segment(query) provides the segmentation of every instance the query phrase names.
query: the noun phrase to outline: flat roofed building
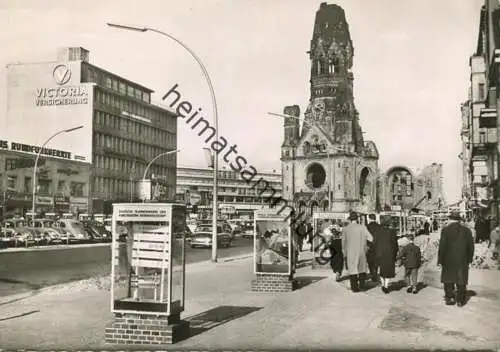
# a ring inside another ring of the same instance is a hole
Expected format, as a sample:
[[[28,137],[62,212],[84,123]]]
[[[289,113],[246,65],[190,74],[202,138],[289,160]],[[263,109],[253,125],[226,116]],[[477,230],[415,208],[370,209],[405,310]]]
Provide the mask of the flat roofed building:
[[[230,218],[253,218],[253,212],[258,209],[269,207],[269,202],[266,196],[269,193],[262,193],[264,182],[262,181],[257,185],[257,180],[263,179],[268,183],[269,187],[276,191],[273,197],[277,198],[282,196],[282,183],[281,174],[275,171],[260,173],[253,178],[256,181],[248,183],[239,176],[241,174],[228,169],[220,169],[218,177],[218,200],[220,213],[223,217]],[[181,167],[177,169],[177,188],[176,201],[188,204],[196,204],[201,213],[211,213],[212,209],[213,173],[213,169],[207,168],[199,168]]]
[[[81,185],[78,200],[65,202],[70,204],[66,210],[76,212],[110,213],[112,202],[136,201],[136,181],[142,178],[146,165],[158,154],[177,148],[177,117],[174,111],[151,102],[152,90],[99,67],[89,62],[89,51],[81,47],[59,48],[57,61],[36,63],[18,63],[7,66],[7,113],[3,120],[3,131],[0,135],[0,162],[4,164],[12,158],[34,159],[39,146],[56,131],[81,125],[85,127],[76,131],[59,135],[52,140],[42,152],[41,159],[46,159],[47,186],[46,197],[53,198],[71,197],[71,186],[59,187],[62,181],[70,185],[74,177]],[[31,208],[31,195],[27,194],[24,179],[29,172],[22,168],[8,169],[2,165],[0,188],[9,192],[6,209],[24,212]],[[149,170],[148,176],[154,175],[162,190],[158,200],[171,201],[175,198],[176,176],[176,155],[172,154],[156,160]],[[16,197],[28,200],[23,204],[10,202]],[[70,170],[64,174],[56,171],[66,169]],[[14,176],[18,181],[12,182]]]

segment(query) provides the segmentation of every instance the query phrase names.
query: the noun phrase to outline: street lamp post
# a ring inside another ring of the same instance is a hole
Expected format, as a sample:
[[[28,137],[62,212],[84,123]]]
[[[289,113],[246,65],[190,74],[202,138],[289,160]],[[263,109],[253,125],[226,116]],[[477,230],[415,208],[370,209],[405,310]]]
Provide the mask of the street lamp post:
[[[37,167],[39,159],[41,152],[46,145],[54,138],[59,135],[64,133],[68,133],[82,128],[85,126],[81,125],[79,126],[62,130],[55,133],[51,136],[42,144],[37,153],[33,170],[32,193],[32,219],[34,224],[35,218],[35,208],[36,188],[36,179]]]
[[[129,26],[111,23],[107,23],[108,26],[119,29],[140,32],[146,32],[148,31],[157,33],[174,41],[184,48],[196,61],[200,67],[209,87],[211,95],[215,129],[215,140],[219,140],[218,125],[218,112],[215,94],[211,80],[207,70],[198,56],[185,44],[180,40],[173,36],[165,32],[153,28],[145,27]],[[217,262],[217,229],[218,207],[217,201],[218,197],[217,187],[218,187],[218,157],[217,153],[214,157],[213,180],[213,214],[212,245],[212,262]]]

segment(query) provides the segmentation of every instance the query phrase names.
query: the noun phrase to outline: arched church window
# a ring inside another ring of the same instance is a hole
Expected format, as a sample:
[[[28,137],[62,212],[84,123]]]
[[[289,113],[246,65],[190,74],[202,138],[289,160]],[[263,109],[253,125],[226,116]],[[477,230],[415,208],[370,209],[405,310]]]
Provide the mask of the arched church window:
[[[331,57],[329,60],[329,74],[334,74],[335,70],[334,60]]]
[[[303,151],[304,155],[306,155],[310,154],[311,150],[311,146],[309,142],[305,142],[303,147]]]

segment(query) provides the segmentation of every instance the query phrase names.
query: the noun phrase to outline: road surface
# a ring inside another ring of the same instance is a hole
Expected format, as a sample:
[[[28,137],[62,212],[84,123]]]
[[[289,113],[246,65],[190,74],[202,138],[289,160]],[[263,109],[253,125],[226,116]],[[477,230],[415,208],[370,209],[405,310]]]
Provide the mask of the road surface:
[[[39,289],[47,286],[104,275],[109,275],[111,270],[111,255],[110,246],[82,247],[76,247],[53,250],[45,250],[10,252],[0,252],[0,296],[4,296]],[[229,257],[251,253],[253,243],[252,239],[235,238],[230,248],[218,248],[218,254],[219,258]],[[193,248],[186,246],[186,264],[211,260],[211,249]]]

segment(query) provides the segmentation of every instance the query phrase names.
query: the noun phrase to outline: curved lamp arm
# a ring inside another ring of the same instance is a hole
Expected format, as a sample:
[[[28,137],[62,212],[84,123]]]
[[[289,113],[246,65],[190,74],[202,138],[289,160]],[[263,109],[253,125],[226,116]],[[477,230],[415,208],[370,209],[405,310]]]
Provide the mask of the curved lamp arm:
[[[148,170],[154,161],[163,156],[169,155],[174,153],[178,153],[180,150],[181,149],[177,149],[175,150],[169,151],[159,154],[152,159],[147,165],[144,172],[143,177],[143,181],[146,180]]]

